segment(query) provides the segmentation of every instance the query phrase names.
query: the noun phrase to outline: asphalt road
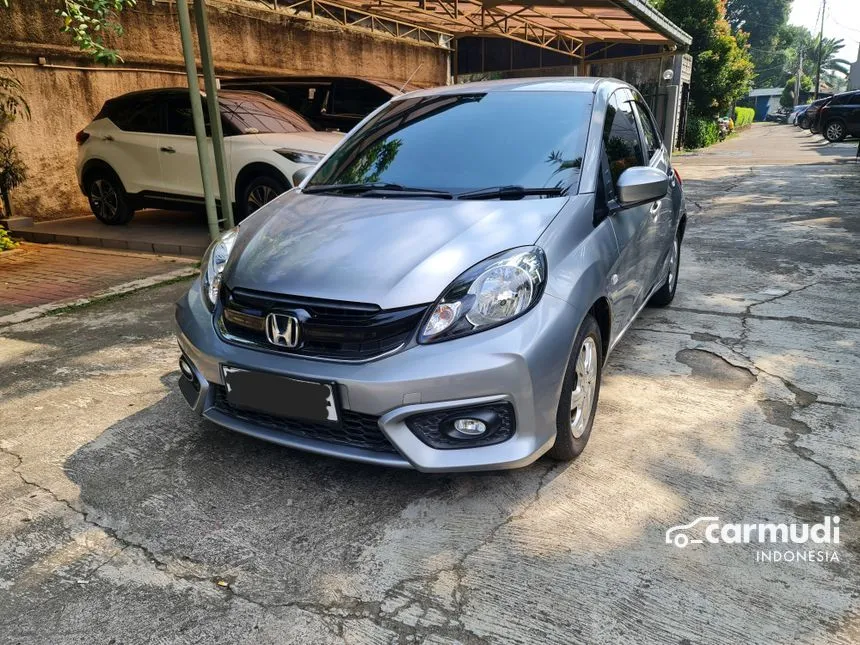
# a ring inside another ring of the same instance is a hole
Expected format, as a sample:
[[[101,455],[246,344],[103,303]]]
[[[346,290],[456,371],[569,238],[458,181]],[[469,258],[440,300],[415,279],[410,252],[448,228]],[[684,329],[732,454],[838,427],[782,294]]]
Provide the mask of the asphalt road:
[[[577,463],[561,465],[545,460],[519,471],[446,477],[374,468],[293,452],[203,425],[189,411],[175,389],[177,349],[171,335],[172,304],[186,285],[173,284],[74,312],[0,329],[0,640],[4,643],[673,643],[860,643],[860,315],[860,165],[839,162],[853,157],[856,143],[827,146],[789,126],[767,125],[700,154],[677,158],[691,206],[677,299],[668,310],[648,310],[610,359],[591,444]],[[826,562],[756,562],[759,544],[696,544],[683,549],[664,543],[667,528],[709,515],[727,522],[817,522],[839,515],[841,543],[815,546],[837,556]]]

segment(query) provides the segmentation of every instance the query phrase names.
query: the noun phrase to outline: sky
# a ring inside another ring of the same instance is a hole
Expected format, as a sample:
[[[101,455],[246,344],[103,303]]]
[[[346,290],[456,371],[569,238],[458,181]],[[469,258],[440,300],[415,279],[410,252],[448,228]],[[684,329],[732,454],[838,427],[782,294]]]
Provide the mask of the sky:
[[[827,0],[824,27],[824,37],[841,38],[845,40],[845,46],[838,55],[852,63],[858,56],[858,44],[860,40],[860,0]],[[805,26],[815,34],[820,27],[818,20],[821,6],[821,0],[794,0],[789,22],[793,24]]]

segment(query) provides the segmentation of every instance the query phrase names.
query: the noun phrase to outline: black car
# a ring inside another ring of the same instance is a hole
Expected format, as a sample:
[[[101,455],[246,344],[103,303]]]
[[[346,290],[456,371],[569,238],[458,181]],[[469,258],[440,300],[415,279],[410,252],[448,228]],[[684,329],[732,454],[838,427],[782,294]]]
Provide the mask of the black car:
[[[255,90],[266,94],[305,117],[318,130],[348,132],[370,113],[393,97],[415,88],[407,85],[359,77],[317,76],[260,76],[228,79],[221,79],[221,87],[232,89]]]
[[[802,118],[801,127],[815,133],[819,132],[818,123],[818,118],[821,108],[831,100],[832,96],[826,96],[813,101],[807,109]]]
[[[860,136],[860,90],[857,90],[836,95],[820,109],[818,117],[821,132],[828,141],[833,142],[841,141],[847,136]]]
[[[786,123],[791,110],[781,107],[774,111],[768,112],[764,121],[782,123]]]

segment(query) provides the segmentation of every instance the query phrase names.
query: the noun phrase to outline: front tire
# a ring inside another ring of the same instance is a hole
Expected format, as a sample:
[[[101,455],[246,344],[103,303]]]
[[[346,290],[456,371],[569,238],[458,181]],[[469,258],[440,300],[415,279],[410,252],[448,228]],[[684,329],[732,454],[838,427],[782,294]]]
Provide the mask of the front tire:
[[[272,174],[262,174],[251,178],[243,187],[238,205],[239,221],[241,221],[267,203],[271,201],[281,194],[287,191],[290,187],[283,179]]]
[[[582,453],[590,437],[598,401],[603,362],[602,335],[599,327],[594,317],[589,313],[583,321],[577,334],[562,386],[562,390],[557,413],[557,432],[555,444],[548,453],[551,458],[562,461],[571,461]]]
[[[87,187],[87,194],[91,210],[98,220],[107,225],[125,225],[134,217],[134,211],[131,207],[129,200],[121,183],[117,177],[111,173],[105,172],[100,172],[90,177]]]
[[[824,135],[828,142],[835,143],[844,140],[846,136],[846,129],[844,124],[841,121],[835,120],[827,123],[823,131]]]
[[[669,265],[669,269],[666,280],[658,291],[654,293],[649,302],[649,306],[662,307],[668,306],[671,303],[675,296],[680,266],[681,233],[678,231],[673,242]]]

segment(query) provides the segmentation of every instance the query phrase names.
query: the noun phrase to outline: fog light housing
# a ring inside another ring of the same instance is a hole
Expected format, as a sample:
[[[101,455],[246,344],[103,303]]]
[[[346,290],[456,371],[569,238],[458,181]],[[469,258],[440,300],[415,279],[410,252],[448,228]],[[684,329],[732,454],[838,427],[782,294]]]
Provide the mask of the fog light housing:
[[[511,438],[515,434],[516,425],[513,405],[507,401],[480,406],[445,409],[413,415],[405,420],[406,426],[423,442],[435,449],[451,449],[481,447],[501,443]]]
[[[467,418],[465,419],[458,419],[454,421],[454,429],[463,434],[469,436],[479,436],[484,434],[487,430],[487,425],[482,421],[478,419]]]
[[[179,363],[180,370],[183,376],[190,381],[195,381],[196,379],[193,370],[185,357],[184,356],[180,358]]]

